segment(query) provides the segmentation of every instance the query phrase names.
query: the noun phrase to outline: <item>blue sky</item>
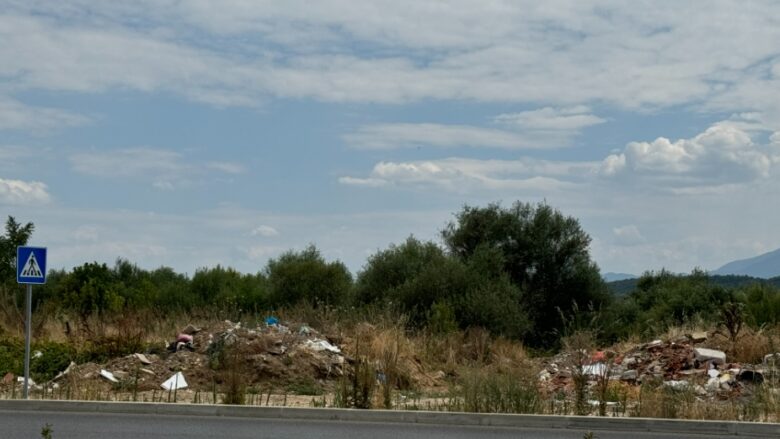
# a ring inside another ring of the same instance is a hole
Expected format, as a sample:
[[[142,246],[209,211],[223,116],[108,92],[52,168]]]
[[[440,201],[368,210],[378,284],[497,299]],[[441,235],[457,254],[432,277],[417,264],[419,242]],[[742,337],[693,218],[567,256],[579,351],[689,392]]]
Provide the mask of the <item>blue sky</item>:
[[[438,241],[438,233],[464,204],[543,200],[578,219],[593,238],[591,252],[603,271],[639,272],[664,267],[676,271],[709,268],[780,247],[778,195],[780,175],[780,6],[775,2],[696,2],[348,1],[151,1],[123,2],[0,0],[0,214],[37,224],[34,243],[50,247],[50,266],[67,268],[94,260],[112,263],[120,255],[148,268],[166,265],[190,274],[198,267],[222,264],[253,273],[282,252],[315,243],[329,259],[341,259],[356,273],[370,254],[410,235]]]

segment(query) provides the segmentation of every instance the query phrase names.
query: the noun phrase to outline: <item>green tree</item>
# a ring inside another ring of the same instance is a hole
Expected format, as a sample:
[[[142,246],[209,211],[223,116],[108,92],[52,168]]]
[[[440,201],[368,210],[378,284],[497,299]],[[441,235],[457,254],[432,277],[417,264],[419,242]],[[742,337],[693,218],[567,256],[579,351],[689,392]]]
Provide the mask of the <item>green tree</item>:
[[[767,325],[777,325],[780,321],[780,290],[774,286],[763,284],[752,284],[742,288],[738,291],[745,303],[745,310],[748,319],[748,323],[755,328]]]
[[[231,268],[226,268],[219,266],[209,269],[201,269],[196,272],[190,284],[192,301],[205,304],[227,312],[254,311],[265,307],[267,299],[267,291],[265,278],[261,274],[255,275],[242,274]]]
[[[730,291],[712,282],[706,273],[697,269],[689,275],[680,275],[671,273],[665,270],[644,273],[637,282],[637,288],[628,295],[617,301],[606,314],[610,323],[612,335],[623,336],[630,334],[638,334],[644,336],[651,336],[665,331],[670,327],[684,324],[697,318],[710,323],[716,323],[722,311],[722,307],[725,303],[736,300]]]
[[[406,283],[417,277],[433,265],[441,265],[445,263],[447,257],[440,247],[431,242],[422,242],[410,236],[405,242],[399,245],[392,244],[389,248],[378,252],[370,256],[364,268],[358,275],[355,290],[355,297],[359,303],[366,304],[398,299],[396,290]]]
[[[125,300],[119,293],[121,286],[117,281],[115,273],[105,264],[93,262],[75,268],[65,278],[60,281],[58,294],[65,308],[74,313],[79,320],[83,330],[90,333],[101,327],[90,326],[90,319],[93,315],[100,320],[105,317],[122,310],[125,304]]]
[[[276,258],[269,261],[266,270],[267,277],[270,289],[270,305],[275,307],[290,305],[304,301],[308,302],[314,305],[325,304],[335,305],[347,302],[352,285],[352,275],[341,261],[327,262],[313,244],[307,248],[299,252],[289,251]]]
[[[407,315],[412,326],[421,327],[428,325],[430,329],[439,332],[452,329],[454,324],[463,329],[473,326],[483,327],[497,334],[520,338],[527,330],[527,316],[519,305],[519,290],[513,286],[506,275],[494,266],[500,261],[501,254],[481,248],[470,261],[464,262],[449,256],[437,245],[410,237],[401,245],[394,245],[371,256],[358,277],[356,288],[356,298],[363,304],[376,303],[394,306]]]
[[[34,226],[32,222],[22,225],[12,216],[8,216],[5,226],[5,234],[0,236],[0,310],[4,319],[10,324],[23,326],[24,320],[22,309],[25,298],[24,289],[16,283],[16,263],[17,247],[26,245],[34,230]]]
[[[610,298],[596,265],[590,258],[589,251],[590,237],[584,232],[575,218],[566,216],[545,203],[535,204],[516,202],[509,208],[503,208],[498,204],[491,204],[486,207],[474,207],[466,206],[442,232],[445,243],[452,254],[464,261],[470,261],[481,247],[501,254],[503,270],[513,285],[521,290],[520,303],[527,310],[533,326],[532,337],[527,337],[526,342],[534,346],[549,346],[557,343],[560,329],[563,323],[561,316],[566,316],[579,310],[598,309],[609,302]]]

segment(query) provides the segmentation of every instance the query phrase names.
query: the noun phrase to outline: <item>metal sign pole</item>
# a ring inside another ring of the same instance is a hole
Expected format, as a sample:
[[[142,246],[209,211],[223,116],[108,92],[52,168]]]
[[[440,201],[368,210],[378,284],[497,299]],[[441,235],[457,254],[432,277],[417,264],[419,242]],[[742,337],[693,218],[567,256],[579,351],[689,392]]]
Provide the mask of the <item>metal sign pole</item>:
[[[25,349],[24,372],[24,377],[23,398],[28,400],[30,368],[30,353],[31,331],[31,313],[32,291],[32,285],[27,283],[26,296],[26,307],[25,330]]]

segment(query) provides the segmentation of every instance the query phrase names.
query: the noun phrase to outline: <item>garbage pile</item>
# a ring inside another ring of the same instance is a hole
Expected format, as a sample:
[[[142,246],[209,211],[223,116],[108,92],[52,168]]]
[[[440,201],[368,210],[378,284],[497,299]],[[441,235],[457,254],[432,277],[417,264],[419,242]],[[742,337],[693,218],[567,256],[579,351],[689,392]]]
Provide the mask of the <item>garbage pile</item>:
[[[590,386],[594,386],[599,379],[621,382],[628,386],[651,382],[655,382],[676,390],[691,390],[698,396],[723,400],[741,396],[743,392],[748,391],[747,384],[762,384],[768,371],[772,370],[772,362],[776,358],[780,360],[780,353],[767,355],[762,365],[749,365],[730,362],[723,351],[701,347],[707,338],[707,333],[697,333],[679,337],[670,341],[655,340],[621,353],[615,352],[597,351],[576,365],[570,354],[561,353],[545,363],[538,375],[541,386],[552,393],[572,388],[575,375],[580,374],[586,377]]]
[[[188,388],[209,389],[222,383],[224,370],[234,370],[241,374],[243,382],[249,386],[263,382],[279,383],[318,380],[322,382],[342,376],[349,363],[340,348],[325,336],[305,324],[285,326],[272,316],[263,322],[252,327],[245,327],[240,323],[225,321],[206,329],[189,325],[177,334],[162,348],[153,348],[148,351],[111,359],[106,364],[87,363],[77,365],[73,363],[53,380],[55,387],[69,380],[82,382],[86,380],[105,387],[142,391],[159,389],[172,390]]]

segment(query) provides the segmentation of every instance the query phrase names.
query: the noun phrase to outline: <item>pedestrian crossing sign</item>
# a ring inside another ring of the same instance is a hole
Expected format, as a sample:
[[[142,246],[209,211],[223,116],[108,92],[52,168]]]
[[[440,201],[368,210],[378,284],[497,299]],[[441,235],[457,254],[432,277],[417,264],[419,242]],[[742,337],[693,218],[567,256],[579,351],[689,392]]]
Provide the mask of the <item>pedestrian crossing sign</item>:
[[[46,248],[38,247],[33,247],[21,246],[17,248],[17,282],[21,284],[44,284],[46,280]]]

